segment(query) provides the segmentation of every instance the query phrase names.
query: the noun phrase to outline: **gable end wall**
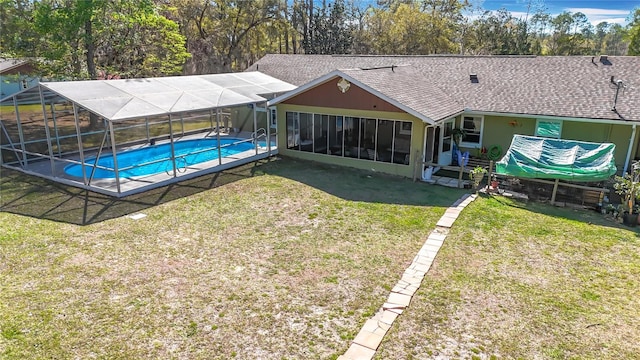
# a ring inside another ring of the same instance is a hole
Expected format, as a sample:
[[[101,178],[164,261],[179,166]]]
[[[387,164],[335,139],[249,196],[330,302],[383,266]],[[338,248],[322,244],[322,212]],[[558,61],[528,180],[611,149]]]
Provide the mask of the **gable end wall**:
[[[322,84],[301,93],[283,102],[283,104],[321,107],[330,108],[337,108],[359,110],[391,112],[404,113],[404,111],[390,103],[368,92],[352,83],[348,91],[342,93],[338,88],[337,83],[342,78],[336,77]]]

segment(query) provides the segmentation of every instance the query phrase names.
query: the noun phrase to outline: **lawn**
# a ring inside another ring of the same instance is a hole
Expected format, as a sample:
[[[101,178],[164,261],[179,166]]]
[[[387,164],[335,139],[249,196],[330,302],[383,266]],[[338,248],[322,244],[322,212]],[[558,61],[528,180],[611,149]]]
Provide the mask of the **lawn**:
[[[385,338],[377,355],[377,359],[389,359],[405,353],[401,358],[474,359],[637,359],[640,352],[640,242],[637,233],[605,220],[594,212],[561,209],[534,203],[522,204],[499,197],[481,197],[465,209],[454,225],[409,309],[399,318]]]
[[[3,169],[0,184],[0,357],[10,359],[38,358],[181,359],[281,359],[334,358],[343,353],[366,320],[380,307],[446,208],[465,192],[372,173],[286,159],[260,162],[119,200],[51,183]],[[630,358],[639,351],[640,327],[640,256],[638,235],[595,214],[494,198],[481,198],[469,205],[458,219],[409,309],[395,322],[376,355],[381,359],[428,358]],[[136,212],[148,215],[138,221],[125,216]]]
[[[364,322],[377,310],[447,206],[462,194],[460,190],[444,189],[373,173],[312,165],[290,159],[249,165],[121,200],[117,200],[2,170],[0,228],[0,357],[11,359],[38,358],[118,358],[122,359],[159,358],[223,359],[232,358],[329,358],[344,353]],[[136,221],[124,215],[141,212],[148,216]]]

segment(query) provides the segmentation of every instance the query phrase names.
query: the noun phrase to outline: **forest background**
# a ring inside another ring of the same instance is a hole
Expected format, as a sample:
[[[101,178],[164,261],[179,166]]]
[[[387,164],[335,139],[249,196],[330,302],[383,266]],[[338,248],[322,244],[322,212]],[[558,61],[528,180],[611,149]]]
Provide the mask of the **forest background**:
[[[428,55],[433,54],[488,55],[640,55],[640,7],[630,11],[626,25],[603,22],[593,25],[583,12],[564,12],[552,16],[541,0],[528,0],[526,13],[517,17],[505,9],[490,11],[464,0],[222,0],[0,0],[0,56],[4,58],[30,58],[37,62],[42,76],[57,79],[91,79],[147,77],[168,75],[216,73],[243,70],[267,53],[310,54]]]

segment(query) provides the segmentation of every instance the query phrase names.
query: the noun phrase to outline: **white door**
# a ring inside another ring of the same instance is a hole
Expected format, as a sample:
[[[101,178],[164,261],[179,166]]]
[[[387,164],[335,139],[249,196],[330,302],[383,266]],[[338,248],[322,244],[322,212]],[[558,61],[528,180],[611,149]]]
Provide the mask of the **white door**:
[[[426,126],[425,129],[424,143],[423,152],[423,157],[424,161],[428,163],[432,163],[437,157],[434,151],[434,148],[436,152],[438,150],[434,147],[437,146],[437,142],[435,138],[436,134],[437,134],[435,126]]]
[[[453,141],[452,136],[452,132],[454,125],[454,119],[450,119],[443,122],[441,126],[440,137],[440,144],[439,149],[438,164],[444,166],[451,165],[452,161]]]

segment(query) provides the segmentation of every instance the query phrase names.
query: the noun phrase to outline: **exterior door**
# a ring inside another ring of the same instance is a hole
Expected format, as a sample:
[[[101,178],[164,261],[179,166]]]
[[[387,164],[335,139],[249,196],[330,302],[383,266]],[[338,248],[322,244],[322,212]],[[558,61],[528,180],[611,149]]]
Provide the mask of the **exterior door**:
[[[438,161],[438,165],[444,165],[442,166],[450,165],[452,161],[453,149],[453,145],[452,132],[454,125],[454,119],[450,119],[443,122],[441,126],[440,137],[440,141]]]
[[[426,126],[425,129],[425,138],[424,136],[425,141],[423,149],[424,152],[423,155],[424,162],[431,163],[437,160],[437,147],[438,142],[436,140],[437,130],[436,132],[436,127],[432,126]]]

